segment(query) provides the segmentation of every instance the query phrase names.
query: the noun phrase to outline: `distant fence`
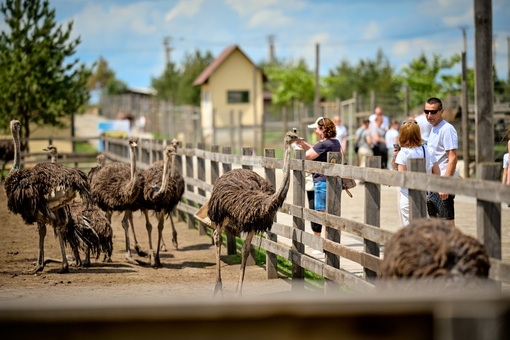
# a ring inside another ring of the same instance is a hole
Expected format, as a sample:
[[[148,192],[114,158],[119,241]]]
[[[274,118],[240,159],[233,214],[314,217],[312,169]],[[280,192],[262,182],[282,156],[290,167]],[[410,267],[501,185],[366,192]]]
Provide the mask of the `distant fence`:
[[[343,284],[356,291],[372,288],[380,266],[379,248],[387,243],[393,233],[380,228],[381,185],[400,186],[410,188],[410,218],[426,217],[425,204],[425,194],[426,190],[443,191],[476,198],[477,228],[479,237],[485,245],[491,260],[490,278],[503,283],[510,283],[510,264],[501,262],[501,202],[510,202],[510,188],[499,182],[500,164],[479,164],[477,180],[435,176],[412,171],[416,169],[424,169],[424,159],[412,159],[409,172],[396,172],[380,169],[380,157],[371,157],[367,159],[368,168],[340,164],[340,153],[329,153],[329,163],[304,160],[304,151],[296,151],[291,161],[293,197],[288,197],[280,211],[293,217],[293,225],[287,225],[276,221],[266,237],[258,236],[253,242],[267,251],[266,271],[268,279],[277,278],[276,255],[280,256],[292,262],[295,269],[292,274],[293,279],[304,278],[304,268],[327,278],[325,286]],[[224,174],[235,165],[245,168],[262,167],[266,178],[276,186],[276,170],[283,168],[283,160],[275,158],[275,149],[266,149],[263,156],[253,156],[252,148],[244,148],[241,155],[232,155],[230,147],[211,146],[211,151],[206,151],[204,143],[193,144],[187,143],[185,147],[179,150],[175,166],[185,179],[186,189],[182,200],[176,208],[182,214],[188,214],[188,227],[195,228],[194,215],[200,206],[206,203],[208,195],[212,192],[214,182],[220,175],[220,168]],[[365,193],[364,222],[341,217],[340,205],[342,198],[341,177],[365,181]],[[305,172],[321,173],[327,175],[327,208],[325,213],[305,208]],[[144,170],[154,161],[162,159],[166,141],[141,140],[138,147],[137,165]],[[103,138],[105,156],[114,161],[128,162],[128,148],[125,140]],[[341,232],[364,238],[365,250],[361,252],[339,243]],[[360,264],[364,269],[364,277],[360,278],[342,269],[340,258],[345,258]],[[320,223],[326,227],[326,238],[318,237],[304,231],[305,221]],[[325,263],[305,255],[304,250],[305,245],[325,251]],[[291,248],[278,242],[278,236],[293,240]],[[300,284],[301,280],[295,280],[292,284]],[[201,226],[198,231],[204,232]]]

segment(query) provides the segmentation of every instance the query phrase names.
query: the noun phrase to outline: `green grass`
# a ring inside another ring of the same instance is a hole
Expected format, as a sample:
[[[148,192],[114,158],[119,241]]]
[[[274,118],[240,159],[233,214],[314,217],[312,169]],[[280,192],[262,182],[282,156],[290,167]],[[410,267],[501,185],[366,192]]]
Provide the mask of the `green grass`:
[[[87,142],[75,142],[75,151],[78,152],[97,152],[97,149],[91,144]]]

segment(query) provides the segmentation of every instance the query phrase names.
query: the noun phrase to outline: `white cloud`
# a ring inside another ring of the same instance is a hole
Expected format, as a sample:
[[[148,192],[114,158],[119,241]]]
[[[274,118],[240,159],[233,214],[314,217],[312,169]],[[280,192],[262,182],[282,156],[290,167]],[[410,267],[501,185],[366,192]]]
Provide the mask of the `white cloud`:
[[[374,39],[379,37],[380,29],[380,28],[377,22],[373,21],[370,21],[364,30],[363,35],[363,39],[370,40]]]
[[[179,16],[183,16],[188,18],[192,18],[199,11],[202,4],[204,0],[180,0],[178,4],[171,10],[165,15],[165,21],[169,22]]]
[[[457,26],[463,24],[472,24],[472,23],[474,19],[474,12],[473,7],[469,7],[465,12],[458,15],[452,15],[446,16],[443,18],[443,22],[448,26]]]
[[[249,16],[253,16],[257,15],[257,12],[269,8],[276,10],[280,10],[284,11],[297,10],[303,9],[306,5],[305,1],[295,0],[241,0],[243,1],[235,0],[225,0],[225,4],[230,7],[234,10],[242,17]]]
[[[273,28],[285,26],[291,23],[292,19],[288,17],[280,10],[272,10],[268,9],[259,11],[252,16],[248,22],[247,27],[252,28]]]

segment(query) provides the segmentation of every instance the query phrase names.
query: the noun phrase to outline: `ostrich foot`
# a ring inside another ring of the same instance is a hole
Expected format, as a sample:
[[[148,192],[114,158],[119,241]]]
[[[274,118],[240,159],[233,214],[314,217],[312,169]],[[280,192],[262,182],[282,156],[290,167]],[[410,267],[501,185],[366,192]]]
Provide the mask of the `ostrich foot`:
[[[44,269],[44,265],[37,264],[34,268],[30,270],[26,270],[22,272],[22,274],[27,275],[32,275],[37,273],[43,270]]]
[[[168,251],[167,250],[166,246],[163,242],[160,247],[160,250],[164,252]],[[175,247],[175,243],[172,241],[174,245]]]
[[[148,255],[147,253],[140,249],[142,248],[137,244],[136,246],[135,244],[135,251],[137,252],[138,256],[145,257]]]
[[[82,264],[80,265],[83,267],[90,267],[91,265],[91,264],[90,260],[84,260]]]
[[[177,237],[175,234],[172,239],[172,243],[175,248],[178,249],[178,244]]]
[[[216,296],[216,295],[219,291],[223,297],[222,284],[222,283],[221,279],[218,279],[215,284],[213,291],[213,297]]]
[[[69,266],[66,264],[65,266],[64,264],[58,272],[60,274],[69,273]]]
[[[104,262],[110,263],[113,262],[110,256],[106,255],[105,254],[103,261]]]

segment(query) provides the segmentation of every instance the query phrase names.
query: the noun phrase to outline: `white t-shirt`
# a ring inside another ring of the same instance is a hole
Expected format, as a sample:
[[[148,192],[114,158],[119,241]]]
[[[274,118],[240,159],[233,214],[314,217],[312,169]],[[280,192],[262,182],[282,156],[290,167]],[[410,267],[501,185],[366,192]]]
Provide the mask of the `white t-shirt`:
[[[390,126],[390,122],[388,117],[383,115],[382,118],[383,118],[382,123],[380,127],[384,129],[386,131],[388,130]],[[370,123],[370,127],[372,130],[376,127],[375,120],[377,116],[374,112],[369,118]]]
[[[399,131],[395,129],[391,129],[387,131],[385,135],[386,145],[387,148],[393,150],[393,144],[398,144],[398,141]],[[397,139],[396,141],[394,140]]]
[[[509,168],[509,153],[505,153],[503,157],[503,168],[505,169]]]
[[[426,158],[426,173],[431,174],[432,172],[433,163],[437,161],[434,155],[430,153],[430,150],[426,146],[422,147],[416,147],[412,148],[402,147],[398,153],[396,157],[395,162],[397,164],[406,166],[408,169],[408,160],[413,158]],[[408,188],[401,188],[401,193],[408,195]],[[424,149],[426,154],[424,157]]]
[[[441,172],[441,176],[444,176],[448,163],[448,159],[446,151],[450,150],[454,150],[458,149],[458,137],[457,133],[455,129],[451,124],[444,120],[437,125],[438,126],[433,126],[430,133],[427,145],[429,149],[429,152],[433,154],[438,163]],[[455,170],[454,177],[459,176]]]
[[[415,119],[418,124],[419,125],[422,138],[425,142],[428,142],[428,139],[432,128],[432,124],[429,123],[425,115],[421,114]]]
[[[347,136],[347,130],[345,126],[343,125],[341,125],[336,127],[336,133],[337,133],[336,138],[341,144],[343,141]]]

